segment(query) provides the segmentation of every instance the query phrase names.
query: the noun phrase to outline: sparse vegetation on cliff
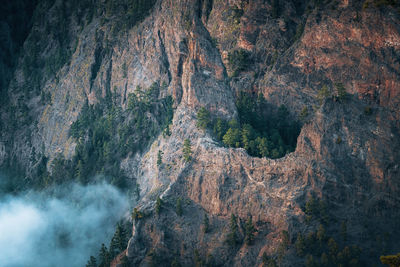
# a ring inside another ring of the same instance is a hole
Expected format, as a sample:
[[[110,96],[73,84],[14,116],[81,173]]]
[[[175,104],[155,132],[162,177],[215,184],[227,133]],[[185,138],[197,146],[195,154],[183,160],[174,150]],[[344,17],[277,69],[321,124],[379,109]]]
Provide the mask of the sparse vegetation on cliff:
[[[130,232],[131,225],[126,223],[119,222],[116,226],[115,232],[111,240],[110,245],[108,250],[104,243],[102,244],[97,258],[93,256],[91,256],[86,266],[97,267],[106,267],[110,266],[112,260],[119,254],[125,250],[128,243],[129,237],[131,233]],[[125,260],[126,265],[122,266],[129,266],[127,257]]]
[[[263,96],[259,95],[257,98],[253,97],[246,93],[241,93],[236,101],[236,105],[239,112],[239,122],[234,119],[228,122],[220,118],[212,119],[208,111],[203,108],[198,112],[198,126],[202,128],[207,126],[213,133],[214,137],[228,147],[243,147],[252,156],[260,157],[279,158],[290,152],[294,151],[300,130],[300,126],[299,122],[291,120],[287,108],[282,105],[277,111],[273,112],[266,102]]]
[[[123,186],[124,178],[117,165],[115,165],[118,159],[125,157],[128,153],[142,150],[143,146],[169,125],[173,115],[172,106],[173,102],[170,96],[158,100],[159,88],[157,84],[153,84],[148,90],[142,90],[139,86],[134,93],[128,95],[127,109],[123,110],[115,105],[110,94],[108,99],[104,99],[101,103],[95,106],[85,104],[78,119],[71,126],[70,134],[77,142],[76,153],[72,161],[73,169],[79,170],[79,177],[90,177],[99,172],[112,177],[112,182],[119,186]],[[160,154],[158,154],[157,164],[160,164]],[[84,168],[79,168],[79,163]]]

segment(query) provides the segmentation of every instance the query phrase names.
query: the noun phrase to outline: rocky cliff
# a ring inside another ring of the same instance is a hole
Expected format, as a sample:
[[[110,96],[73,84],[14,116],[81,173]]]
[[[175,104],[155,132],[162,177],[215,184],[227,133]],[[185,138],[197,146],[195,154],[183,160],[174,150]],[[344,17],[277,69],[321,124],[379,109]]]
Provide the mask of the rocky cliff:
[[[339,247],[328,257],[331,264],[375,265],[382,253],[394,253],[399,250],[400,134],[400,39],[399,6],[396,1],[279,1],[253,0],[243,1],[197,0],[132,1],[43,1],[38,2],[25,31],[30,32],[20,46],[16,63],[6,68],[11,78],[2,80],[0,160],[4,168],[18,169],[21,176],[34,181],[36,170],[45,162],[48,172],[52,173],[52,162],[61,153],[67,160],[74,158],[78,141],[70,135],[71,126],[79,117],[86,103],[99,107],[103,100],[111,96],[113,106],[128,110],[129,95],[154,84],[159,85],[158,100],[171,95],[175,101],[169,136],[158,132],[137,150],[132,150],[115,160],[118,167],[128,179],[138,184],[139,190],[136,206],[143,216],[134,220],[134,231],[125,252],[132,266],[165,265],[178,262],[184,266],[203,264],[222,266],[260,266],[278,262],[283,266],[299,266],[314,261],[325,264],[321,252],[328,252],[328,237],[334,237]],[[287,106],[292,119],[303,120],[295,151],[279,159],[251,157],[243,148],[227,148],[214,138],[210,131],[197,128],[197,111],[203,106],[214,115],[225,119],[239,118],[235,103],[238,92],[262,93],[271,107]],[[309,236],[316,232],[307,239],[309,249],[319,242],[321,253],[307,251],[314,259],[296,251],[299,235]],[[235,215],[237,242],[229,244],[231,214]],[[246,223],[251,216],[255,231],[254,240],[248,243],[242,241],[249,233]],[[190,161],[184,159],[182,150],[185,138],[190,140],[192,153]],[[209,219],[209,231],[203,231],[205,214]],[[176,214],[178,198],[182,206],[182,216]],[[163,204],[156,213],[156,200],[159,196]],[[318,235],[317,230],[321,224],[324,228],[324,236]],[[162,162],[157,164],[159,151],[163,153]],[[2,44],[10,44],[10,38],[2,38]],[[339,237],[344,224],[346,238]],[[150,110],[146,116],[155,121]],[[235,62],[235,55],[242,55]]]

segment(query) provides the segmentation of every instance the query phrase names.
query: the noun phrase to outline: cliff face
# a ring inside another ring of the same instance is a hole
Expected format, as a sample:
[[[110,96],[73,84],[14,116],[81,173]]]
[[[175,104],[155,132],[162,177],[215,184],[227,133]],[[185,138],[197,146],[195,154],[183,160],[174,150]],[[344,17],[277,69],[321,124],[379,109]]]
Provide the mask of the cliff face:
[[[339,245],[356,244],[362,247],[363,264],[376,262],[380,253],[399,250],[398,236],[400,177],[399,169],[400,155],[399,95],[400,41],[399,14],[395,7],[371,5],[365,9],[358,1],[325,2],[318,5],[301,1],[218,1],[166,0],[156,2],[144,19],[133,25],[125,25],[118,14],[124,11],[125,1],[111,7],[102,2],[97,3],[90,18],[88,6],[70,1],[39,1],[31,30],[24,44],[11,80],[7,88],[8,103],[2,107],[2,139],[0,145],[0,163],[11,165],[17,162],[28,172],[38,166],[37,156],[32,159],[33,148],[51,160],[59,153],[70,159],[75,153],[75,141],[68,133],[86,101],[96,105],[111,92],[114,103],[126,110],[129,95],[138,86],[146,88],[155,83],[162,85],[158,97],[173,96],[175,109],[170,136],[157,135],[142,152],[132,153],[120,160],[120,167],[130,179],[136,180],[140,188],[138,207],[147,216],[134,222],[134,231],[126,253],[132,264],[146,266],[153,261],[168,263],[176,258],[184,265],[192,265],[195,257],[224,266],[261,266],[264,252],[274,259],[282,243],[282,230],[288,231],[289,238],[282,264],[289,266],[304,264],[304,260],[296,255],[293,245],[299,232],[305,234],[318,228],[318,220],[306,220],[305,203],[313,196],[324,201],[328,207],[329,223],[324,223],[327,234],[334,236],[342,222],[347,222],[347,241]],[[272,106],[286,105],[294,118],[306,107],[304,122],[295,151],[280,159],[252,158],[243,149],[226,148],[211,138],[211,134],[196,127],[196,114],[200,107],[206,107],[211,113],[227,119],[236,118],[235,94],[242,91],[263,94]],[[225,242],[231,213],[238,215],[238,237],[244,238],[245,221],[251,216],[257,231],[252,246],[241,243],[231,246]],[[187,162],[181,157],[184,139],[189,139],[193,153],[191,162]],[[231,56],[234,51],[244,51],[247,60],[242,67],[231,63]],[[175,207],[178,198],[183,198],[183,216],[176,216]],[[155,215],[154,207],[158,195],[164,202],[160,215]],[[202,222],[205,213],[210,218],[210,232],[204,234]],[[341,86],[347,91],[347,99],[338,99],[336,89]],[[162,164],[157,164],[158,150],[163,152]],[[325,85],[328,94],[321,99],[320,92]]]

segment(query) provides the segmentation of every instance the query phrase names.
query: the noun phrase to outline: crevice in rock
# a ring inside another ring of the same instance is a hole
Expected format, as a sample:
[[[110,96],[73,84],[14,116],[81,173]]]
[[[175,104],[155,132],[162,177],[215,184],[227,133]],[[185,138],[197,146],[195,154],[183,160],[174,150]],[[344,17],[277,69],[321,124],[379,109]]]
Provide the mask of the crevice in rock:
[[[172,78],[170,70],[170,66],[167,54],[165,48],[164,42],[161,36],[160,29],[158,32],[158,36],[160,43],[161,50],[162,56],[162,61],[164,64],[167,71],[168,79],[168,85],[171,82]]]

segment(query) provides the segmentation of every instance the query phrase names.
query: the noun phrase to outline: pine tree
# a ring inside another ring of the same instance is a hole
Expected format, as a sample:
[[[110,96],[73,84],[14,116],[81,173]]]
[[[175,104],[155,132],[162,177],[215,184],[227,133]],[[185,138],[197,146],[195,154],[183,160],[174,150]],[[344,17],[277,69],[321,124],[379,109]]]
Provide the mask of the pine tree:
[[[99,267],[108,267],[110,264],[110,256],[107,248],[104,243],[103,243],[100,250],[99,256],[100,262]]]
[[[318,92],[318,93],[317,97],[320,103],[321,104],[322,104],[324,100],[328,98],[330,95],[330,93],[328,87],[325,85],[323,85],[321,89]]]
[[[109,252],[112,258],[119,254],[121,252],[126,249],[127,243],[128,241],[127,234],[122,224],[123,223],[118,223],[117,226],[116,230],[110,244],[110,252]]]
[[[347,95],[346,89],[345,88],[342,83],[338,83],[336,84],[335,85],[335,86],[337,90],[337,96],[340,101],[346,100],[345,99]]]
[[[96,258],[94,256],[90,256],[90,258],[87,264],[86,263],[86,267],[97,267],[97,265]]]
[[[312,255],[308,254],[306,258],[306,267],[316,267],[317,265],[317,264],[314,259]]]
[[[304,256],[305,248],[306,248],[304,238],[302,234],[300,233],[298,233],[296,242],[295,244],[297,255],[302,256]]]
[[[228,127],[226,121],[221,119],[222,118],[218,118],[214,126],[214,136],[215,134],[218,140],[222,140],[222,139],[226,132]]]
[[[334,239],[332,238],[330,238],[328,242],[328,247],[330,256],[333,258],[337,255],[338,251],[338,246]]]
[[[253,224],[252,220],[252,216],[250,216],[246,222],[245,227],[245,241],[247,245],[251,245],[253,243],[254,239],[254,232],[256,232],[256,231]]]
[[[210,114],[208,110],[205,108],[203,107],[198,111],[197,116],[197,127],[198,127],[204,130],[205,129],[208,127],[211,121],[210,118]]]
[[[167,125],[164,130],[163,132],[163,136],[164,138],[171,135],[170,128],[170,127],[171,126]]]
[[[188,162],[191,160],[191,154],[192,154],[190,141],[189,139],[185,139],[184,142],[183,152],[183,156],[185,161]]]
[[[228,130],[223,137],[223,142],[226,146],[233,147],[239,147],[240,145],[240,129],[238,128],[229,128]]]
[[[204,233],[208,233],[209,231],[209,219],[207,215],[207,214],[204,215],[203,224],[203,231]]]
[[[158,198],[157,196],[155,208],[157,216],[158,215],[159,215],[161,211],[162,207],[162,201],[159,196]]]
[[[162,158],[163,152],[160,150],[159,149],[157,156],[157,166],[161,166],[162,162]]]
[[[227,243],[231,246],[235,246],[238,242],[238,231],[237,220],[236,216],[232,213],[231,215],[230,226],[230,231],[227,237]]]
[[[323,240],[324,242],[326,237],[325,234],[325,229],[322,224],[320,224],[318,229],[317,232],[317,238],[321,245],[323,242]]]
[[[180,198],[178,198],[176,204],[176,212],[178,216],[182,216],[183,212],[182,207],[182,199]]]

